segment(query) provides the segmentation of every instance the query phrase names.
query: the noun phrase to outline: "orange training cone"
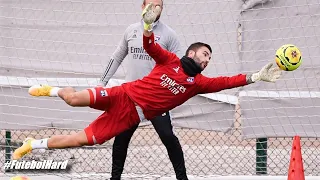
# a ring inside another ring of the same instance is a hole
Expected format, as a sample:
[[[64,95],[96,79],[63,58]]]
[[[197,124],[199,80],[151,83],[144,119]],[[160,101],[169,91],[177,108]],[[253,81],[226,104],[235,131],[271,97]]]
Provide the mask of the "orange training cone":
[[[295,136],[293,142],[292,150],[291,154],[289,170],[288,175],[288,180],[305,180],[303,164],[301,151],[300,138],[299,136]]]

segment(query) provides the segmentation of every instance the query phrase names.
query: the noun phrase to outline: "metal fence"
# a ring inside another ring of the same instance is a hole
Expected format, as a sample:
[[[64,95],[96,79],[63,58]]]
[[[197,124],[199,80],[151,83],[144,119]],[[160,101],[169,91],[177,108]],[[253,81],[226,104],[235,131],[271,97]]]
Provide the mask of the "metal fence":
[[[188,175],[204,176],[213,175],[252,175],[257,174],[280,175],[287,175],[289,164],[292,145],[292,138],[279,138],[255,139],[245,140],[241,139],[241,127],[240,118],[235,123],[235,127],[230,133],[226,134],[218,132],[179,128],[174,129],[175,133],[179,139],[183,149]],[[174,175],[173,168],[169,159],[165,148],[152,126],[148,126],[138,128],[131,140],[125,165],[124,174],[153,175],[158,175],[163,176]],[[25,157],[26,160],[46,160],[50,159],[55,160],[69,160],[70,167],[65,173],[81,174],[84,173],[111,173],[113,139],[101,145],[97,146],[68,149],[48,150],[41,153],[37,151]],[[2,164],[10,158],[10,153],[20,146],[25,138],[30,136],[36,138],[41,138],[48,137],[54,134],[69,134],[76,131],[57,129],[46,129],[44,130],[22,131],[24,130],[9,131],[1,130],[1,151],[0,156]],[[301,142],[304,166],[305,170],[305,175],[320,175],[320,171],[319,167],[320,163],[319,157],[320,153],[320,141],[316,138],[301,138]],[[20,173],[16,169],[15,171],[9,173]],[[34,170],[28,173],[37,173]],[[8,173],[2,169],[1,172]]]

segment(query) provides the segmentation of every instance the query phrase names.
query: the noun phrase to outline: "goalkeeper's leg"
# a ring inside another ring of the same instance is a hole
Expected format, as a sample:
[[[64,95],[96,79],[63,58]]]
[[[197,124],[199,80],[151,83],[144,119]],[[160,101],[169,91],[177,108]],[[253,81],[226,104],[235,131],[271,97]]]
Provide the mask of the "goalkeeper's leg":
[[[24,141],[23,145],[14,151],[13,155],[13,159],[16,160],[21,158],[25,155],[29,153],[34,149],[59,149],[63,148],[80,147],[85,145],[89,145],[88,139],[85,131],[81,131],[77,133],[70,135],[55,135],[49,138],[42,139],[38,140],[30,138],[28,138]]]
[[[35,85],[29,88],[29,94],[33,96],[44,96],[55,97],[59,97],[64,100],[67,104],[74,107],[78,107],[89,106],[90,104],[90,95],[88,91],[87,90],[77,91],[74,88],[70,87],[62,88],[49,86],[47,85]]]
[[[132,101],[130,103],[131,108],[125,107],[129,105],[124,101],[118,101],[124,106],[118,106],[122,109],[118,109],[118,107],[113,107],[116,109],[111,109],[110,112],[105,112],[102,114],[94,121],[82,131],[75,134],[69,135],[56,135],[49,138],[37,140],[29,138],[25,142],[22,146],[14,151],[13,155],[13,159],[16,160],[21,158],[25,155],[29,153],[34,149],[60,149],[76,147],[80,147],[86,145],[102,144],[106,141],[109,140],[124,131],[138,124],[142,118],[138,115],[137,111]]]
[[[41,94],[53,96],[51,95],[55,93],[69,104],[75,106],[89,106],[92,108],[99,110],[104,110],[108,109],[87,127],[82,131],[76,134],[70,135],[65,135],[53,136],[50,138],[37,140],[29,139],[19,148],[13,153],[13,159],[19,159],[34,149],[53,149],[62,148],[79,147],[85,145],[103,144],[105,141],[109,140],[124,131],[138,124],[143,117],[142,109],[136,106],[130,98],[125,92],[121,86],[114,87],[109,89],[108,88],[98,87],[77,92],[72,88],[55,89],[56,92],[52,92],[53,87],[45,87],[41,86],[34,90],[37,92],[42,92]]]
[[[22,146],[15,150],[13,154],[13,159],[16,160],[21,158],[35,149],[60,149],[76,147],[80,147],[86,145],[102,144],[104,142],[112,138],[112,137],[128,128],[130,126],[127,124],[119,124],[114,117],[119,115],[116,113],[110,113],[104,112],[94,121],[88,126],[84,130],[74,134],[68,135],[55,135],[48,138],[40,139],[38,140],[30,138],[27,138]]]

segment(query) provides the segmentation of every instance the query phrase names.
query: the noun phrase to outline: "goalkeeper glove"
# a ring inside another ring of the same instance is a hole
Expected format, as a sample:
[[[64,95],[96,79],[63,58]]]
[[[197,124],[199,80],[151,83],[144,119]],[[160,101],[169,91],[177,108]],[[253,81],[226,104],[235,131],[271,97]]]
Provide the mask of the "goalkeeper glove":
[[[144,29],[150,32],[151,31],[152,31],[153,26],[153,22],[155,21],[161,10],[161,7],[159,6],[153,6],[152,2],[148,4],[144,9],[142,13],[142,17],[144,22]]]
[[[271,68],[273,65],[273,63],[269,63],[263,67],[260,71],[252,74],[251,75],[247,75],[247,82],[248,84],[253,83],[258,81],[273,82],[274,82],[280,78],[282,70],[280,68],[276,67]]]

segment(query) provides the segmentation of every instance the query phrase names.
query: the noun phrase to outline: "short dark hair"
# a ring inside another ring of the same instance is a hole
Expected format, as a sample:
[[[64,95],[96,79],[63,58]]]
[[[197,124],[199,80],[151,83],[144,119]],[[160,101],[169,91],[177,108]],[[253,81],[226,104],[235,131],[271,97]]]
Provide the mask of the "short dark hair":
[[[196,42],[196,43],[191,44],[186,51],[186,52],[185,56],[187,56],[190,50],[192,50],[196,52],[199,48],[203,47],[203,46],[208,48],[210,52],[211,53],[212,53],[212,49],[211,49],[210,45],[209,45],[205,43],[200,42]]]
[[[143,5],[146,5],[146,0],[143,0]],[[161,0],[162,4],[163,7],[163,0]]]

